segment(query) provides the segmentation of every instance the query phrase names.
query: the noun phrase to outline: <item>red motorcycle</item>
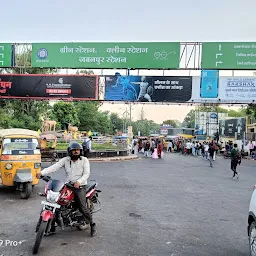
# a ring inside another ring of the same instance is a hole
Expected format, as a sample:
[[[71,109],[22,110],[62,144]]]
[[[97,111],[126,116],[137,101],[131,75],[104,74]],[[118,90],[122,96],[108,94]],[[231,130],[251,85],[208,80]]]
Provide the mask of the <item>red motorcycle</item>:
[[[69,183],[65,183],[59,180],[52,179],[48,176],[43,176],[40,178],[47,182],[45,187],[45,191],[41,195],[46,197],[46,200],[41,202],[43,206],[41,212],[40,217],[36,226],[36,234],[37,232],[35,243],[33,249],[33,254],[36,254],[38,252],[42,238],[45,234],[45,236],[52,234],[51,229],[59,226],[63,231],[65,227],[75,227],[79,230],[83,230],[87,228],[89,224],[84,217],[79,211],[74,199],[75,196],[72,190],[74,187],[74,183],[70,182]],[[98,181],[89,181],[85,188],[86,190],[86,196],[87,206],[91,213],[92,214],[100,210],[100,202],[98,199],[98,193],[102,191],[97,190]],[[97,209],[94,207],[97,203],[98,205]]]

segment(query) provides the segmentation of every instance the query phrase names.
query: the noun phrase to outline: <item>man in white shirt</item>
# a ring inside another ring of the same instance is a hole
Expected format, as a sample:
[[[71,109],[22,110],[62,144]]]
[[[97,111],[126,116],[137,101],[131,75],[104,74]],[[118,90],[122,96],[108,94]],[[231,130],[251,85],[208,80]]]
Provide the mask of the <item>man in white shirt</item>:
[[[191,154],[191,153],[192,149],[191,151],[192,147],[192,144],[189,140],[186,144],[187,154]]]
[[[208,141],[204,146],[204,156],[207,160],[208,158],[208,152],[209,148]]]
[[[81,156],[82,152],[82,146],[76,142],[72,142],[69,146],[68,150],[69,156],[63,158],[53,165],[49,167],[44,169],[35,176],[38,178],[44,176],[57,171],[64,167],[66,175],[66,182],[74,182],[74,187],[73,191],[75,194],[75,199],[78,206],[79,210],[89,222],[91,227],[91,236],[95,236],[97,232],[96,225],[93,221],[91,214],[87,207],[86,198],[86,193],[85,186],[89,177],[90,173],[90,165],[88,159],[85,157]]]

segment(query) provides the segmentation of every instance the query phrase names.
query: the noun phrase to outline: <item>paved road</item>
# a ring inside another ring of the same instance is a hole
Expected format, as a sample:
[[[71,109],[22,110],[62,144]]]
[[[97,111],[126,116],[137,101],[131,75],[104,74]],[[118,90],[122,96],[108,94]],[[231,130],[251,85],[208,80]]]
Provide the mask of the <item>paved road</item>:
[[[232,173],[229,169],[230,160],[218,159],[213,168],[208,167],[209,162],[190,156],[181,156],[177,154],[165,155],[164,159],[156,160],[143,158],[138,160],[121,162],[105,163],[92,163],[91,178],[99,180],[99,187],[103,192],[101,196],[103,210],[94,215],[98,226],[98,235],[93,238],[89,237],[89,231],[79,231],[75,230],[59,231],[56,235],[44,238],[38,255],[45,256],[83,255],[102,256],[198,256],[210,255],[227,256],[242,256],[248,255],[248,241],[246,231],[248,208],[253,186],[256,182],[255,161],[245,160],[240,168],[241,175],[239,180],[231,180]],[[0,194],[0,239],[17,241],[26,240],[16,246],[0,246],[0,255],[9,256],[31,255],[32,248],[35,237],[34,229],[38,218],[42,197],[35,195],[28,200],[20,200],[17,194],[1,189]],[[44,184],[42,181],[35,191],[42,190]],[[63,171],[55,175],[55,177],[63,178]]]

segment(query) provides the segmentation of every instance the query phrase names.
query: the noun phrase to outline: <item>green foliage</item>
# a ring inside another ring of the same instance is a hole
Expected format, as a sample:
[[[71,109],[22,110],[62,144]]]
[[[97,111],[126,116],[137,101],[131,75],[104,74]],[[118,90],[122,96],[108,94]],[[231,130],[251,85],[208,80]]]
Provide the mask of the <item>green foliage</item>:
[[[245,111],[246,115],[251,116],[253,120],[254,123],[256,119],[256,106],[254,105],[249,105]]]
[[[9,128],[10,122],[12,119],[12,113],[10,111],[9,112],[7,108],[1,107],[0,110],[0,128],[3,129]]]
[[[113,132],[122,130],[123,128],[123,119],[122,119],[118,116],[119,115],[115,113],[111,113],[110,116],[110,120],[112,124],[113,128]]]
[[[1,107],[0,112],[0,127],[5,128],[26,128],[28,129],[37,130],[41,128],[41,124],[42,116],[46,115],[50,110],[50,106],[48,102],[34,101],[30,100],[8,99],[0,103]]]
[[[184,119],[183,123],[182,124],[183,127],[188,128],[194,128],[195,126],[195,110],[193,109],[189,111],[189,112]]]
[[[103,112],[97,112],[96,117],[97,122],[96,123],[96,127],[94,127],[94,131],[97,131],[103,134],[113,134],[113,126],[109,117],[107,113]]]
[[[181,126],[181,122],[180,122],[177,120],[165,120],[164,122],[163,120],[163,125],[170,125],[174,128],[182,127]]]
[[[105,143],[101,144],[93,142],[92,143],[92,149],[95,150],[113,150],[122,149],[121,145],[113,145],[110,143]],[[56,146],[56,150],[66,150],[69,144],[69,143],[58,142]],[[82,141],[78,141],[78,142],[82,144]]]
[[[137,121],[132,123],[133,128],[133,132],[136,136],[140,130],[140,136],[149,136],[151,132],[152,133],[159,133],[160,129],[160,125],[155,123],[151,120],[139,120]]]
[[[77,110],[78,115],[80,122],[79,129],[82,131],[87,131],[96,129],[98,126],[97,116],[100,105],[98,102],[86,101],[82,101],[80,102],[75,102],[74,104]]]
[[[73,102],[58,102],[54,104],[53,109],[52,116],[53,118],[52,119],[56,120],[61,126],[62,129],[66,129],[65,124],[70,124],[74,126],[79,126],[80,122],[78,116],[78,112]]]

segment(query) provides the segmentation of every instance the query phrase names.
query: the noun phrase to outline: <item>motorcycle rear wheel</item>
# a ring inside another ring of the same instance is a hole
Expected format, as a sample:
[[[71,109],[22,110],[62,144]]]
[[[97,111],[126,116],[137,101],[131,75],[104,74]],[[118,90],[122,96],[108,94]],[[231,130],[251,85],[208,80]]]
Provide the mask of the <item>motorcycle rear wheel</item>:
[[[45,232],[48,222],[46,221],[42,221],[40,225],[39,229],[37,233],[35,243],[33,249],[33,254],[37,254],[41,243],[42,238]]]

